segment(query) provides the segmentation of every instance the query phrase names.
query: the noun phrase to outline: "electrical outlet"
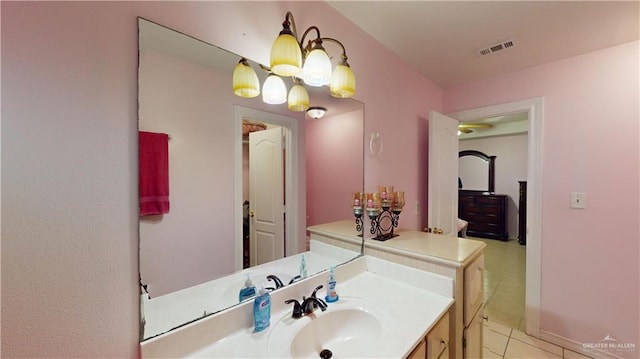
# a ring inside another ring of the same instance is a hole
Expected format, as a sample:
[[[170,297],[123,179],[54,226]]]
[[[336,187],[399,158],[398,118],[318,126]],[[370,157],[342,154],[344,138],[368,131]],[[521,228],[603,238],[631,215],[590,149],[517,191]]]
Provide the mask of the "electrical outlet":
[[[571,203],[570,208],[579,209],[585,209],[586,207],[586,194],[581,192],[571,192]]]
[[[415,212],[415,214],[420,214],[421,210],[420,203],[419,201],[416,201]]]

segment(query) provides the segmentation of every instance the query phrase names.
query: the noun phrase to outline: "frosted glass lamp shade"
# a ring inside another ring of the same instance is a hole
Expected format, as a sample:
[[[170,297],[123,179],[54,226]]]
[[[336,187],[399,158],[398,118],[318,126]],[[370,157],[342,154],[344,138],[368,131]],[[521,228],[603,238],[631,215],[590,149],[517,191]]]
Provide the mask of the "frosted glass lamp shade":
[[[290,91],[288,97],[288,108],[289,110],[298,112],[305,111],[309,108],[309,97],[308,93],[304,87],[304,86],[298,84],[293,86]]]
[[[273,75],[268,76],[264,83],[262,92],[263,98],[263,102],[270,104],[281,104],[287,101],[287,94],[286,87],[283,80],[279,76]]]
[[[302,66],[302,55],[300,46],[293,35],[285,33],[281,33],[272,45],[270,56],[270,67],[272,72],[278,75],[287,77],[296,75],[300,73]]]
[[[332,69],[329,57],[322,47],[312,50],[307,56],[305,60],[302,72],[303,81],[310,86],[319,87],[329,84],[332,75],[331,74]]]
[[[245,98],[252,98],[258,96],[260,93],[260,84],[256,73],[248,64],[245,59],[242,59],[236,66],[233,73],[233,91],[235,95]]]
[[[330,90],[331,96],[339,98],[350,98],[355,94],[356,86],[355,80],[355,76],[349,65],[344,62],[336,66],[331,79]]]

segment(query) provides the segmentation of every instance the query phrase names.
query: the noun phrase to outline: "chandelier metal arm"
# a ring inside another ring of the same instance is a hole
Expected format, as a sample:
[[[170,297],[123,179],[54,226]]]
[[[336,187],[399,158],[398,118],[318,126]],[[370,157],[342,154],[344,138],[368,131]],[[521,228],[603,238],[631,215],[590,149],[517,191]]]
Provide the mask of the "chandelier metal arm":
[[[333,38],[323,37],[319,39],[322,41],[328,41],[336,43],[341,47],[342,51],[342,56],[346,61],[347,56],[346,54],[346,50],[343,44],[338,40]]]
[[[287,11],[285,15],[285,19],[283,23],[283,28],[285,28],[290,27],[293,35],[296,40],[297,40],[297,33],[295,21],[293,14],[291,11]]]
[[[307,29],[306,29],[299,43],[301,48],[305,52],[307,52],[311,49],[311,45],[318,43],[321,47],[322,43],[322,39],[321,37],[319,28],[316,26],[311,26]],[[309,40],[309,41],[306,47],[304,45],[304,41],[306,37],[312,29],[316,31],[317,35],[316,39],[313,40]]]

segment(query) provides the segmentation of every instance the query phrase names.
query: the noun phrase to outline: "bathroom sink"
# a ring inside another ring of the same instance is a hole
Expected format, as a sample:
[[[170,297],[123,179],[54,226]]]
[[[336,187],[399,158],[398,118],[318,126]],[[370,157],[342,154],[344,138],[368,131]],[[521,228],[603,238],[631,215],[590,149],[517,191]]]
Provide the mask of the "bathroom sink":
[[[341,298],[337,303],[329,303],[328,308],[324,313],[318,310],[313,314],[299,319],[291,319],[290,314],[276,323],[270,335],[269,342],[269,354],[274,357],[319,358],[322,351],[330,350],[333,358],[360,357],[375,357],[379,355],[384,337],[383,332],[384,312],[365,300],[357,298]]]

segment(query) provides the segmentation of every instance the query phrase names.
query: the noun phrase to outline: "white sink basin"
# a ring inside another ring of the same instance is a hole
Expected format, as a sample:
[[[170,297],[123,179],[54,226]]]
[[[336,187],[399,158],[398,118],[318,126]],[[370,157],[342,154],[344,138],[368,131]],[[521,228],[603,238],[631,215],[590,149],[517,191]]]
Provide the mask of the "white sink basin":
[[[324,350],[330,350],[333,358],[362,357],[375,357],[380,355],[381,345],[384,339],[383,323],[385,319],[382,311],[364,299],[351,297],[340,298],[338,302],[328,304],[328,309],[324,312],[317,310],[314,314],[298,319],[292,319],[290,313],[276,323],[270,334],[268,345],[269,355],[275,357],[312,358],[320,358],[320,352]]]

